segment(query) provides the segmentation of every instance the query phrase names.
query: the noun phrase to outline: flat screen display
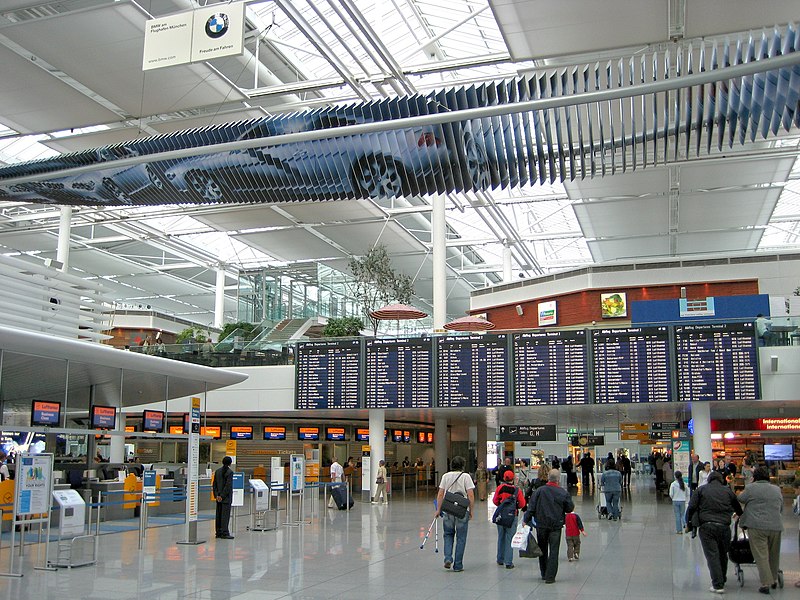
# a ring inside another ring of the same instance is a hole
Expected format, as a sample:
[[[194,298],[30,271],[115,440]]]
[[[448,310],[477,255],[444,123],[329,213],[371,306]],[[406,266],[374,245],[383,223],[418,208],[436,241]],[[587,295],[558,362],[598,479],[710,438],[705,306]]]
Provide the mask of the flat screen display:
[[[168,433],[174,435],[180,435],[184,434],[184,430],[183,426],[177,425],[179,426],[169,426]]]
[[[165,414],[163,411],[145,410],[143,413],[143,430],[146,431],[158,433],[163,433],[164,429]]]
[[[794,461],[794,449],[792,444],[764,444],[764,459],[767,461]]]
[[[590,331],[592,346],[592,370],[594,382],[594,402],[600,404],[667,402],[672,400],[672,384],[670,364],[669,332],[666,326],[603,329]]]
[[[314,441],[318,441],[320,436],[320,431],[319,427],[299,427],[298,430],[298,439],[301,440]]]
[[[90,427],[96,429],[113,429],[116,425],[116,408],[104,406],[95,405],[91,407],[90,416]]]
[[[356,436],[355,440],[362,442],[369,442],[369,429],[357,428],[356,431]]]
[[[347,441],[348,437],[346,432],[346,428],[342,427],[326,427],[326,440],[331,441]]]
[[[512,335],[513,378],[514,400],[516,406],[578,405],[589,403],[588,368],[588,350],[586,334],[584,330],[575,331],[548,331],[521,333]]]
[[[437,380],[437,406],[445,408],[497,407],[510,405],[507,380],[508,356],[508,334],[487,334],[482,335],[451,336],[436,338]]]
[[[428,338],[367,339],[365,346],[366,384],[366,408],[430,408],[432,404],[432,340]]]
[[[235,440],[253,440],[253,426],[231,426],[230,431],[230,439]]]
[[[360,340],[339,340],[341,341],[307,342],[298,344],[296,355],[296,406],[297,410],[332,409],[360,409],[361,387],[360,367],[361,345]]]
[[[286,440],[286,427],[272,426],[265,426],[263,429],[263,440]]]
[[[678,396],[681,400],[690,401],[741,400],[752,401],[760,398],[760,388],[757,345],[754,323],[722,323],[675,326],[675,348],[677,367]]]
[[[392,439],[393,442],[398,443],[402,443],[403,439],[403,431],[401,430],[393,430]]]
[[[214,439],[221,439],[221,427],[217,426],[209,426],[205,427],[201,427],[200,435],[210,437]]]
[[[403,431],[402,439],[403,443],[410,443],[411,441],[411,431],[407,430]]]
[[[60,418],[61,402],[54,402],[34,400],[32,403],[31,422],[31,426],[57,426],[60,422]]]

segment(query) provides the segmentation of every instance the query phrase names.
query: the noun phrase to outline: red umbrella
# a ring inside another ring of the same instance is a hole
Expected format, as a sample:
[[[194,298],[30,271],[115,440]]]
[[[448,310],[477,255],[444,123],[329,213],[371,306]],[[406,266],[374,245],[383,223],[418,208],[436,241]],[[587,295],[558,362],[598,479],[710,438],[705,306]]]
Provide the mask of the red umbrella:
[[[426,313],[408,305],[400,304],[390,304],[374,311],[370,313],[371,317],[378,320],[397,320],[418,319],[426,317]]]
[[[481,317],[472,315],[456,319],[451,322],[444,325],[445,329],[453,331],[483,331],[490,330],[495,328],[495,324]]]

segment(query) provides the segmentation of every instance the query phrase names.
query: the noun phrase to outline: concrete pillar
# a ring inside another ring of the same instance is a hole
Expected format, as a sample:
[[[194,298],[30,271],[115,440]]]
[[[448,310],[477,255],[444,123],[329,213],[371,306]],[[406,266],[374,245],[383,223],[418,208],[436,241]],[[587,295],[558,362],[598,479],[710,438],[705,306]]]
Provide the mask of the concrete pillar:
[[[112,435],[110,442],[110,454],[109,458],[111,463],[125,463],[125,450],[124,446],[125,440],[124,436],[120,435]],[[126,417],[124,414],[118,413],[115,431],[124,433],[126,424]]]
[[[449,440],[448,439],[447,419],[443,417],[437,417],[435,420],[434,458],[437,478],[436,483],[437,487],[442,474],[447,473],[447,464]]]
[[[385,444],[384,440],[385,418],[385,411],[382,409],[369,409],[369,416],[370,461],[370,499],[374,498],[376,489],[375,480],[378,468],[378,464],[380,460],[385,460]]]
[[[512,270],[512,251],[510,246],[504,246],[502,251],[503,265],[503,283],[510,283],[513,277]]]
[[[711,441],[710,406],[709,402],[691,402],[691,414],[693,422],[693,433],[692,438],[693,452],[697,454],[700,458],[701,462],[711,461],[713,457]]]
[[[485,425],[479,424],[477,428],[476,451],[478,464],[483,463],[485,468],[487,468],[487,429]]]
[[[71,227],[71,219],[73,211],[72,207],[68,206],[62,206],[61,211],[58,234],[58,240],[56,260],[62,264],[60,270],[65,273],[68,269],[70,247],[69,247]]]
[[[225,279],[225,273],[224,269],[221,265],[216,271],[215,307],[214,316],[214,328],[221,328],[224,323],[224,301]]]
[[[433,247],[432,251],[433,269],[433,324],[434,332],[442,331],[447,318],[446,291],[446,250],[446,214],[445,207],[446,197],[442,195],[434,195],[432,201],[433,205],[432,222],[432,237]]]

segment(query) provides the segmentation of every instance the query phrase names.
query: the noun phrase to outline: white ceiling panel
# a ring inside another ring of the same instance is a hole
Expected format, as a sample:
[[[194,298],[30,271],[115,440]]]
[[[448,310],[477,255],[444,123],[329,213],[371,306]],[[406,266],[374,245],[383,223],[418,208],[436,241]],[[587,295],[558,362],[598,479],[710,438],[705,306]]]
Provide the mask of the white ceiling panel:
[[[315,259],[327,257],[343,256],[343,253],[311,233],[303,229],[288,229],[246,234],[234,235],[235,238],[281,260],[285,261]]]
[[[764,159],[745,161],[740,160],[708,163],[684,164],[679,167],[680,188],[682,192],[721,187],[728,187],[761,184],[785,181],[795,161],[794,157],[777,159]]]
[[[135,128],[116,128],[74,136],[68,136],[42,141],[43,144],[61,153],[75,152],[90,149],[126,142],[138,137],[147,137],[149,136]]]
[[[663,168],[652,168],[618,175],[579,181],[565,182],[564,186],[570,199],[577,200],[588,198],[600,198],[634,196],[640,196],[645,194],[664,193],[669,189],[669,172]]]
[[[766,224],[779,197],[779,190],[742,190],[736,191],[681,195],[679,210],[679,232],[721,229]]]
[[[153,274],[144,274],[130,275],[117,277],[118,281],[136,286],[144,289],[157,290],[157,294],[173,296],[208,292],[205,288],[188,281],[166,276],[160,273]]]
[[[592,0],[578,0],[557,3],[550,0],[488,0],[512,56],[516,61],[598,51],[608,49],[664,41],[668,39],[667,14],[667,4],[662,0],[606,0],[599,2]]]
[[[76,268],[88,273],[99,275],[126,275],[141,274],[153,271],[141,264],[88,248],[74,248],[70,250],[69,261],[70,267]]]
[[[252,108],[253,109],[229,110],[214,112],[200,117],[184,119],[171,119],[167,121],[156,121],[148,123],[149,126],[160,133],[170,133],[195,128],[201,128],[216,124],[221,124],[230,122],[254,119],[268,116],[267,112],[258,108]]]
[[[404,229],[393,223],[379,223],[347,224],[317,227],[315,229],[324,236],[356,255],[361,255],[377,244],[384,245],[390,255],[397,253],[407,252],[415,246],[420,246],[418,242]]]
[[[0,61],[2,76],[2,85],[0,85],[0,105],[2,112],[1,123],[23,133],[53,130],[62,130],[118,120],[118,116],[46,72],[44,70],[0,44]],[[3,28],[3,34],[8,33],[8,28]]]
[[[634,259],[643,257],[662,256],[668,255],[670,250],[670,241],[668,235],[649,236],[633,239],[629,238],[605,240],[587,240],[587,244],[595,262],[599,262]]]
[[[700,254],[726,252],[744,252],[756,249],[760,240],[762,229],[726,232],[698,233],[683,234],[678,236],[677,243],[677,250],[679,254]]]
[[[611,201],[589,202],[573,205],[574,211],[585,237],[611,237],[631,235],[644,235],[666,233],[669,227],[669,206],[668,199],[663,197]]]
[[[221,231],[233,231],[272,227],[286,227],[294,225],[293,221],[273,210],[270,205],[261,205],[255,206],[250,205],[239,208],[225,209],[215,213],[200,213],[193,215],[197,220]]]
[[[347,200],[349,201],[321,202],[312,202],[294,203],[281,205],[280,209],[291,215],[300,223],[322,223],[334,221],[349,221],[383,216],[384,212],[369,200]]]
[[[51,18],[25,21],[3,29],[3,34],[57,68],[70,73],[72,77],[133,116],[171,112],[198,106],[245,99],[243,95],[221,78],[205,64],[185,65],[143,72],[141,68],[143,53],[144,27],[147,15],[133,3],[116,3],[92,10],[66,14]]]
[[[18,234],[11,232],[3,232],[0,236],[0,245],[12,250],[16,250],[21,252],[44,251],[55,251],[57,247],[57,236],[49,234],[23,232]]]
[[[785,24],[798,19],[798,3],[794,0],[771,0],[767,2],[753,2],[749,0],[688,0],[686,4],[686,37],[696,37],[740,31],[745,31],[762,27],[770,27],[776,24]]]

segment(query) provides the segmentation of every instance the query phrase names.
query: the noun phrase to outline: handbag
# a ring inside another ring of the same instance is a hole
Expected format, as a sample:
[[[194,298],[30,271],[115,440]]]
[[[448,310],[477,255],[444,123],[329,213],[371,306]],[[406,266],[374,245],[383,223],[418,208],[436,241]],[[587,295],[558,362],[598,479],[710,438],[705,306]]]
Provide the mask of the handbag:
[[[463,473],[461,473],[446,490],[442,502],[441,511],[460,519],[465,517],[469,506],[469,499],[457,492],[449,492],[449,490],[456,483]]]
[[[527,546],[525,550],[520,550],[519,553],[520,558],[538,558],[543,556],[543,551],[539,546],[531,530],[528,534]]]
[[[376,484],[382,484],[385,482],[383,477],[380,476],[376,478]]]
[[[519,523],[516,532],[512,538],[511,545],[511,549],[525,550],[528,545],[528,536],[531,529],[529,526]]]

